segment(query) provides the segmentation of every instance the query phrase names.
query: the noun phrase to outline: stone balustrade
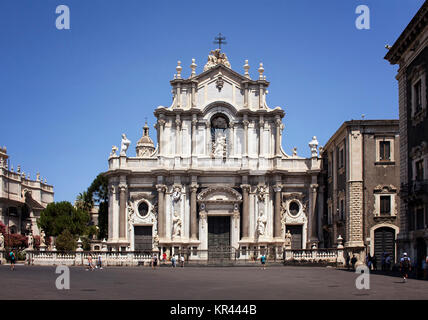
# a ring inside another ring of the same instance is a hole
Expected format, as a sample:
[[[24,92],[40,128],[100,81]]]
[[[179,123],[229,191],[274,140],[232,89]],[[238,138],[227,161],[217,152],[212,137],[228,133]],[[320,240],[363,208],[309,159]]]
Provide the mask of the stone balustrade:
[[[150,265],[153,252],[119,252],[115,251],[111,252],[102,251],[92,252],[77,251],[69,253],[62,253],[55,251],[27,251],[27,259],[26,263],[33,265],[65,265],[74,266],[88,265],[88,259],[90,254],[92,255],[93,265],[97,264],[98,255],[101,255],[103,266],[127,266]],[[269,261],[281,262],[282,261],[318,263],[335,263],[338,265],[344,265],[344,250],[341,248],[332,248],[330,249],[304,249],[294,250],[290,249],[284,250],[276,250],[273,255],[271,251],[267,255]],[[238,250],[234,249],[222,256],[228,259],[222,259],[233,263],[252,262],[258,263],[261,255],[265,251],[257,250]],[[206,258],[210,253],[206,250],[199,250],[197,251],[175,253],[178,255],[184,255],[187,262],[207,262]]]

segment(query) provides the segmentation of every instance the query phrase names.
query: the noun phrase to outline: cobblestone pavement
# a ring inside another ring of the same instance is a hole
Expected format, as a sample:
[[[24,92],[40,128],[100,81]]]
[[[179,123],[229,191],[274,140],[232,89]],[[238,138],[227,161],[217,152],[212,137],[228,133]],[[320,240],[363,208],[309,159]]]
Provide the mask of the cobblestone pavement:
[[[189,267],[179,268],[163,267],[153,270],[148,267],[107,267],[102,270],[86,271],[84,267],[70,267],[70,290],[56,290],[55,281],[59,275],[55,273],[55,267],[28,266],[18,265],[15,271],[10,271],[9,266],[4,265],[0,267],[0,299],[123,299],[186,300],[250,300],[331,299],[428,299],[428,281],[410,279],[404,284],[400,278],[382,275],[370,275],[370,290],[356,290],[355,279],[359,276],[352,272],[322,267],[295,267],[273,266],[264,270],[258,267]]]

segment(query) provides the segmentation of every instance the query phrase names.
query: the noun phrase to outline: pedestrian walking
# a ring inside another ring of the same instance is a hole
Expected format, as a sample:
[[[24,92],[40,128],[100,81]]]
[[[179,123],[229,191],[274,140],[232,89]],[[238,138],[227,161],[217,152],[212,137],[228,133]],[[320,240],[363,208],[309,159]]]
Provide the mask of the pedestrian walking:
[[[346,267],[348,271],[350,268],[350,259],[351,259],[349,254],[347,252],[346,259]]]
[[[355,265],[357,261],[357,259],[353,253],[353,255],[351,261],[353,271],[354,269],[355,271]]]
[[[372,258],[370,254],[371,253],[369,253],[366,258],[366,264],[369,270],[371,270],[372,262]]]
[[[152,269],[155,269],[157,265],[157,261],[158,259],[156,254],[153,254],[152,259]]]
[[[401,274],[403,278],[403,282],[406,282],[407,280],[409,271],[411,271],[411,261],[409,257],[408,258],[407,253],[403,253],[403,257],[400,260],[400,268]]]
[[[372,262],[373,270],[376,271],[377,269],[377,259],[375,255],[372,257]]]
[[[386,253],[384,252],[382,252],[381,257],[381,270],[384,271],[386,270]]]
[[[98,256],[98,267],[101,271],[103,269],[102,266],[102,257],[100,253]]]
[[[165,264],[166,262],[167,256],[165,252],[164,252],[162,256],[163,263]]]
[[[174,256],[172,256],[171,261],[173,269],[174,268],[176,267],[176,257]]]
[[[92,271],[94,270],[93,261],[92,255],[93,254],[89,253],[88,258],[88,269],[86,270],[90,270]]]
[[[266,258],[265,254],[262,254],[261,259],[262,268],[263,270],[267,269],[265,267],[266,262]]]
[[[386,271],[390,271],[391,267],[391,255],[387,254],[385,260],[385,269]]]
[[[184,265],[185,260],[183,255],[181,255],[180,260],[181,266],[183,269]]]
[[[424,262],[425,260],[424,269],[424,279],[427,280],[428,280],[428,256],[426,256]]]
[[[11,268],[10,268],[13,272],[15,268],[15,263],[16,257],[12,249],[9,254],[10,258],[10,264]]]

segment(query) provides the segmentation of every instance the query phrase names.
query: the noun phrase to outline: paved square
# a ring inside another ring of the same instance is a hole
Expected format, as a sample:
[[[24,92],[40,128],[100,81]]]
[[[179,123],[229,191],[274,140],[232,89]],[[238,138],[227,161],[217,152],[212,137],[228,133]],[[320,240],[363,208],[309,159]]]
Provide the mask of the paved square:
[[[355,280],[358,275],[352,272],[322,267],[309,267],[273,266],[264,270],[258,267],[191,267],[179,268],[163,267],[153,270],[147,267],[108,267],[102,270],[87,271],[82,267],[70,267],[70,290],[56,290],[55,281],[59,275],[55,273],[55,267],[28,266],[18,265],[15,271],[10,271],[8,266],[2,265],[0,269],[1,288],[0,299],[108,299],[203,300],[209,299],[220,300],[249,300],[326,299],[428,299],[428,281],[410,279],[407,283],[401,283],[401,278],[381,275],[370,275],[370,290],[358,290],[355,286]]]

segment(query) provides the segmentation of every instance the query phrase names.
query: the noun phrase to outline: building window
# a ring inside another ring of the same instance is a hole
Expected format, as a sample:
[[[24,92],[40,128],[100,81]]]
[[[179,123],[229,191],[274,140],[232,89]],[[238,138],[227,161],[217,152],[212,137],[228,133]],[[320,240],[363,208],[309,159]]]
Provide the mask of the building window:
[[[391,213],[391,196],[387,195],[389,196],[380,196],[380,215],[390,215]]]
[[[344,199],[340,200],[340,210],[339,208],[340,212],[340,220],[344,220],[344,200],[342,200]]]
[[[416,161],[415,164],[416,173],[415,178],[416,181],[422,181],[424,178],[424,169],[423,158],[422,160]]]
[[[343,148],[339,150],[339,168],[343,168],[344,164],[344,150]]]
[[[425,225],[424,224],[424,209],[423,207],[419,207],[417,208],[416,209],[416,229],[419,230],[424,229]]]
[[[414,112],[417,113],[422,110],[422,81],[420,80],[415,83],[414,85]]]
[[[389,161],[391,160],[390,145],[390,141],[380,141],[379,148],[379,152],[380,152],[379,156],[379,160],[382,161]]]
[[[330,204],[328,207],[328,213],[327,222],[330,226],[332,223],[332,208]]]

